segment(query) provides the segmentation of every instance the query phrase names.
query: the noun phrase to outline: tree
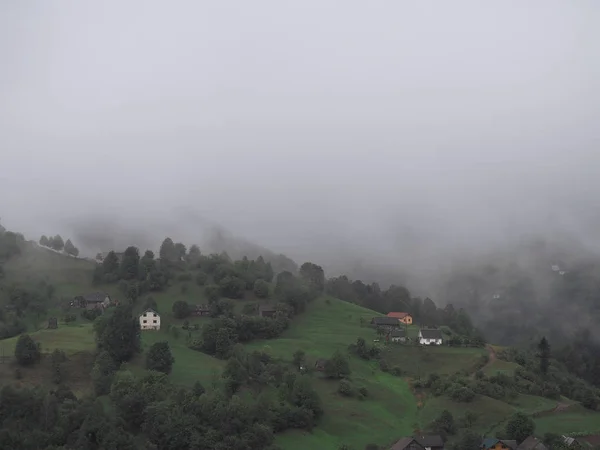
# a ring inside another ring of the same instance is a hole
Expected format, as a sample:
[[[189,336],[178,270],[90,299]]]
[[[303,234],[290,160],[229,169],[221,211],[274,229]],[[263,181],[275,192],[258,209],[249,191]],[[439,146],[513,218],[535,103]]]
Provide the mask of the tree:
[[[506,426],[506,433],[510,439],[515,439],[519,443],[526,439],[526,438],[534,433],[535,429],[535,423],[532,418],[523,413],[518,412],[510,419]]]
[[[50,242],[47,236],[43,235],[42,235],[39,241],[39,243],[40,245],[48,247],[50,243]]]
[[[162,243],[159,251],[159,255],[160,259],[165,261],[172,262],[177,261],[178,256],[178,252],[171,238],[167,237]]]
[[[91,374],[95,392],[97,396],[109,394],[114,375],[118,368],[114,361],[108,352],[102,351],[97,356],[94,363]]]
[[[151,309],[157,312],[158,312],[157,304],[155,300],[151,297],[147,297],[144,303],[143,309],[146,310]]]
[[[179,300],[173,303],[172,310],[175,318],[179,319],[183,319],[190,316],[191,312],[191,310],[190,306],[187,302],[182,300]]]
[[[187,251],[186,246],[182,243],[175,243],[174,245],[176,257],[177,257],[177,260],[182,260],[185,258]]]
[[[241,278],[233,276],[228,276],[220,280],[219,285],[222,295],[228,298],[237,299],[243,298],[244,296],[246,284]]]
[[[106,314],[97,319],[94,323],[94,330],[96,334],[96,340],[98,348],[109,353],[116,363],[128,361],[134,354],[140,351],[140,327],[138,319],[132,317],[132,307],[129,305],[122,305],[114,308],[112,314]]]
[[[67,240],[64,245],[64,251],[68,254],[73,256],[77,256],[79,255],[79,251],[74,245],[69,238]]]
[[[457,442],[453,445],[453,450],[479,450],[481,447],[481,437],[477,434],[471,430],[467,430],[458,438]]]
[[[163,341],[161,342],[157,342],[153,344],[148,352],[146,359],[146,369],[150,370],[154,370],[168,374],[172,371],[172,366],[175,361],[174,357],[172,356],[168,342]]]
[[[336,351],[329,360],[328,359],[325,365],[325,375],[329,378],[343,378],[349,376],[351,372],[349,366],[348,361],[340,351]]]
[[[61,350],[55,349],[51,355],[52,377],[51,375],[52,380],[55,384],[59,384],[64,381],[64,376],[65,374],[62,367],[62,363],[67,360],[65,353]]]
[[[51,243],[51,247],[55,250],[59,251],[63,250],[64,246],[64,242],[61,236],[57,234],[57,235],[53,237]]]
[[[550,346],[546,338],[543,336],[538,345],[539,354],[540,362],[540,372],[544,375],[546,375],[548,371],[550,363],[549,361],[550,355]]]
[[[325,277],[324,272],[321,266],[315,264],[310,262],[305,262],[300,268],[300,275],[308,284],[311,289],[321,294],[324,290],[325,284]]]
[[[443,434],[452,435],[456,432],[456,427],[454,419],[452,414],[447,410],[443,410],[434,422],[434,428],[439,432]]]
[[[24,366],[28,366],[33,364],[40,360],[40,351],[38,346],[31,337],[27,334],[21,334],[18,339],[15,348],[15,357],[19,365]]]
[[[296,368],[298,368],[305,365],[305,352],[302,350],[297,350],[293,355],[293,363]]]
[[[122,279],[127,280],[133,280],[138,278],[140,272],[139,267],[140,261],[140,257],[138,248],[134,246],[130,246],[125,250],[120,266],[120,274]]]
[[[104,259],[102,263],[103,270],[105,275],[118,273],[119,269],[119,259],[114,251],[110,251]]]
[[[254,283],[253,291],[256,297],[261,298],[267,298],[269,295],[269,285],[266,281],[261,279],[257,279]]]

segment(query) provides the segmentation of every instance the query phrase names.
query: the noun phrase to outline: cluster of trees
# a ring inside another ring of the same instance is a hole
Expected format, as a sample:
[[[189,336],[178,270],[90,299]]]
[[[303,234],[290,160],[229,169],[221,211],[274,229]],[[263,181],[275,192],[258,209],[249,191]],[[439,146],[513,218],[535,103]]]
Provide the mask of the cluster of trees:
[[[76,248],[70,239],[65,242],[61,236],[57,234],[58,235],[47,237],[49,236],[42,235],[39,241],[40,245],[51,248],[58,251],[63,251],[68,254],[74,256],[79,256],[79,251],[77,247]]]
[[[38,320],[47,313],[47,306],[54,296],[55,286],[42,280],[37,283],[21,284],[23,283],[5,283],[0,286],[0,297],[4,299],[3,306],[0,310],[0,339],[11,337],[15,336],[25,331],[26,327],[24,320],[24,316],[28,314],[33,314]]]
[[[201,339],[190,343],[190,347],[224,359],[230,356],[231,350],[237,342],[248,342],[254,339],[271,339],[280,335],[288,327],[292,317],[303,312],[307,304],[315,298],[319,293],[316,287],[312,285],[306,275],[296,276],[289,272],[284,272],[277,274],[274,292],[276,302],[274,306],[276,312],[273,317],[262,317],[243,314],[239,315],[233,314],[233,304],[225,299],[217,300],[218,296],[209,296],[211,313],[216,319],[207,324],[202,328]],[[177,310],[185,310],[185,305],[178,305]]]

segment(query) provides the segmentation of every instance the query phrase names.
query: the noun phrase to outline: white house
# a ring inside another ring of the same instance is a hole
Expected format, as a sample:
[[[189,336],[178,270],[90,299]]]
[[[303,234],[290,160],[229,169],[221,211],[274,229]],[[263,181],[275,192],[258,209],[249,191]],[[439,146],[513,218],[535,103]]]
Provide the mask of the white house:
[[[142,313],[139,317],[139,321],[141,330],[160,330],[160,317],[158,313],[152,309],[148,309]]]
[[[437,329],[420,329],[418,336],[420,345],[441,345],[443,340],[442,339],[442,334],[441,330]]]

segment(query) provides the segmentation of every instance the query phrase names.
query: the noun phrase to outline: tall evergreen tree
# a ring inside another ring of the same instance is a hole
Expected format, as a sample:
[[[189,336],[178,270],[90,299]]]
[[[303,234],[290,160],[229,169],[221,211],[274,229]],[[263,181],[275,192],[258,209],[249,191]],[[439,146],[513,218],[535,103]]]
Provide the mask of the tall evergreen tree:
[[[540,362],[540,370],[542,374],[546,375],[548,371],[550,363],[549,361],[550,355],[550,346],[546,338],[544,336],[540,341],[538,345],[539,354]]]

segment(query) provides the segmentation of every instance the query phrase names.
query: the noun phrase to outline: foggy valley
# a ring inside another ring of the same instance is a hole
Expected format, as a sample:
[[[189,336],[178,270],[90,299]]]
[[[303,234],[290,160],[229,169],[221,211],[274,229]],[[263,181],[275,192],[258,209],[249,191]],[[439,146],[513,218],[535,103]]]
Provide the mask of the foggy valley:
[[[195,2],[183,0],[172,5],[157,1],[137,2],[6,2],[0,5],[0,220],[3,227],[37,243],[42,235],[69,238],[83,257],[136,247],[141,257],[150,249],[158,259],[166,237],[226,264],[262,258],[276,270],[298,274],[306,261],[322,267],[325,278],[323,293],[382,314],[401,304],[417,317],[433,299],[440,323],[423,314],[435,325],[446,326],[440,316],[466,313],[487,343],[531,349],[547,336],[561,363],[568,366],[567,350],[587,340],[600,347],[600,177],[600,28],[600,5],[592,1],[479,2],[468,0],[440,3],[332,1],[318,2]],[[582,356],[570,373],[600,387],[600,362]],[[227,263],[214,255],[224,252],[232,259]]]

